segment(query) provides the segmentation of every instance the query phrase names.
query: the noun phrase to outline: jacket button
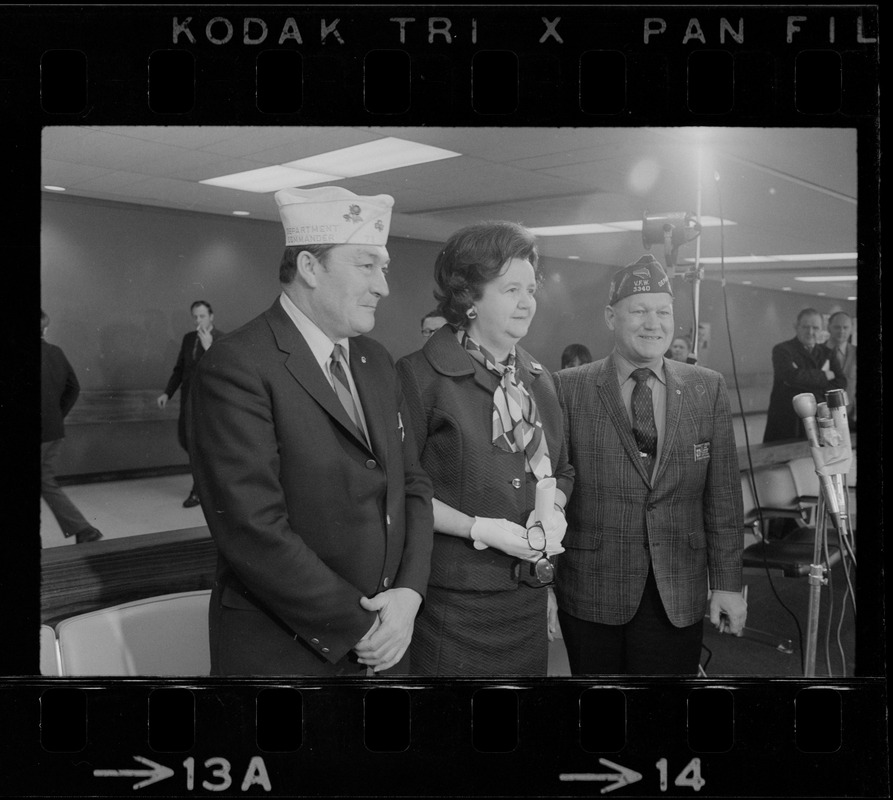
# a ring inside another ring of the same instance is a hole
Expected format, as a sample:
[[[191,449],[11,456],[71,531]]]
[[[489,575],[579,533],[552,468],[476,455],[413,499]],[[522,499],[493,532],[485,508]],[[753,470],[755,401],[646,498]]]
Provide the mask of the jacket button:
[[[317,645],[319,644],[319,640],[316,638],[312,638],[311,641],[312,644]]]
[[[323,653],[328,653],[330,648],[326,647],[321,648],[321,649]]]
[[[515,489],[519,489],[521,486],[521,480],[518,478],[516,478],[512,480],[512,484]]]
[[[386,524],[389,525],[391,524],[391,519],[389,515],[390,514],[386,515]]]
[[[385,577],[382,582],[384,587],[386,588],[388,587],[390,582],[389,577]]]
[[[366,468],[370,469],[374,469],[377,465],[375,460],[373,459],[368,459],[365,463]]]

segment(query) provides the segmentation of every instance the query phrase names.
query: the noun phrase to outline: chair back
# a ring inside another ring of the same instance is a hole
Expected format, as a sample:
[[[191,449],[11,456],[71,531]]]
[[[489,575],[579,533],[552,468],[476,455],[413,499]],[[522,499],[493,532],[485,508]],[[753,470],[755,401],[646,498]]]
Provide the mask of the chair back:
[[[210,590],[200,590],[153,597],[122,604],[73,617],[62,621],[56,627],[63,675],[154,676],[209,675],[210,659],[208,635],[208,610]]]
[[[40,674],[43,676],[62,676],[59,649],[56,634],[54,628],[45,624],[41,624],[40,629],[39,652],[39,662]]]

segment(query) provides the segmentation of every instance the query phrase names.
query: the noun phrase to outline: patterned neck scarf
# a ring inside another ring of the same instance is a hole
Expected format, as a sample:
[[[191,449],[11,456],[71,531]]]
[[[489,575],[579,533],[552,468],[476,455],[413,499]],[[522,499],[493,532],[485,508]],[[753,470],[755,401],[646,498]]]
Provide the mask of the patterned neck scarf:
[[[493,444],[506,452],[517,452],[523,449],[526,455],[526,467],[538,480],[552,475],[551,464],[546,440],[534,401],[522,383],[516,378],[516,355],[513,347],[506,365],[498,363],[494,357],[477,343],[464,331],[459,331],[460,342],[469,355],[501,379],[493,397]]]

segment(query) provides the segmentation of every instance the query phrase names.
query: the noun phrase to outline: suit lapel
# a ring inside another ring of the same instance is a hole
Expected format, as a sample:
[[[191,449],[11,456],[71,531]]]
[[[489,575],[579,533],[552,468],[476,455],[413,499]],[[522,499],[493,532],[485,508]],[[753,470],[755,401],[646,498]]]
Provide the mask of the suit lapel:
[[[654,480],[655,484],[662,475],[668,462],[668,455],[675,442],[680,423],[684,399],[684,383],[678,375],[672,361],[664,359],[664,373],[666,381],[666,410],[664,436],[664,440],[661,447],[661,456],[655,474]]]
[[[284,310],[277,299],[267,314],[267,318],[281,351],[289,354],[285,362],[285,367],[295,379],[315,401],[364,447],[366,446],[353,423],[324,374],[312,352],[301,334]]]
[[[639,455],[639,450],[632,432],[632,428],[627,411],[624,406],[622,401],[616,368],[612,357],[608,357],[604,362],[604,366],[597,380],[600,399],[607,412],[609,419],[614,426],[620,440],[630,459],[634,464],[644,480],[650,484],[650,477],[647,473]]]

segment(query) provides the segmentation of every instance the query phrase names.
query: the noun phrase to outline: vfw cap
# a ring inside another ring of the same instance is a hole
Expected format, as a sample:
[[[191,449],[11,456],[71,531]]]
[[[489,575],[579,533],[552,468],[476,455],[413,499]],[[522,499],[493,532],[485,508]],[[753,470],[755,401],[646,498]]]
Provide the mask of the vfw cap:
[[[659,262],[650,254],[645,254],[637,261],[616,272],[611,283],[608,304],[612,306],[626,297],[637,294],[652,293],[666,293],[672,296],[673,292],[669,277]]]

